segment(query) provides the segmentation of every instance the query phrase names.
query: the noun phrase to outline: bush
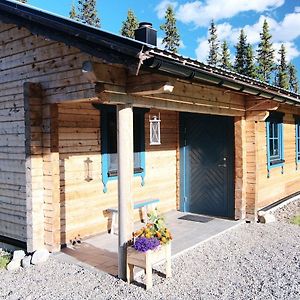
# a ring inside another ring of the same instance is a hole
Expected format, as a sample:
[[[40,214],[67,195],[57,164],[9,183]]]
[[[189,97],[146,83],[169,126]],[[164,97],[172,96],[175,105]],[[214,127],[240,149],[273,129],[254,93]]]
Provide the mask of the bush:
[[[0,269],[6,268],[7,264],[11,261],[11,255],[10,253],[5,251],[0,248]]]
[[[296,216],[291,220],[292,225],[293,224],[298,225],[300,226],[300,215]]]

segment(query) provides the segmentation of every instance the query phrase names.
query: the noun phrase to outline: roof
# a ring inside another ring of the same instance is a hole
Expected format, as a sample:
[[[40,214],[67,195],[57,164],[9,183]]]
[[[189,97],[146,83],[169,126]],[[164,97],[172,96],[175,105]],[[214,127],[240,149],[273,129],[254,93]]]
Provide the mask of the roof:
[[[18,2],[5,0],[0,0],[0,20],[7,23],[11,23],[28,28],[31,32],[76,47],[90,54],[108,61],[114,63],[130,64],[135,63],[139,60],[143,60],[143,68],[160,72],[176,77],[193,81],[200,81],[226,88],[240,92],[294,105],[300,106],[300,95],[243,75],[216,67],[209,66],[194,59],[184,57],[132,39],[110,33],[101,29],[97,28],[35,8],[29,5],[25,5]]]

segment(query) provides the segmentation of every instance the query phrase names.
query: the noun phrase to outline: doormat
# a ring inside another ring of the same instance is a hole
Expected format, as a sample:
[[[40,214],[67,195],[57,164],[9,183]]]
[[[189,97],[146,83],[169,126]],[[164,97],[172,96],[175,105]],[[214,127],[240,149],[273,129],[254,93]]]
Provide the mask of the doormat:
[[[190,221],[202,223],[206,223],[213,220],[213,218],[197,215],[192,215],[188,214],[178,218],[178,219]]]

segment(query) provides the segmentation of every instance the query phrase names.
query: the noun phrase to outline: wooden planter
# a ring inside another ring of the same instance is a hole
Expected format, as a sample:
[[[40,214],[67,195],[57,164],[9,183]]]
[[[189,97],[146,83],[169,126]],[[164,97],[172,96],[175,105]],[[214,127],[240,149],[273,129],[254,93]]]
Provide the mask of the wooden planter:
[[[171,243],[169,242],[168,244],[160,246],[160,248],[156,250],[150,250],[146,252],[141,252],[137,251],[132,247],[128,247],[127,252],[127,281],[131,283],[134,279],[134,265],[144,269],[146,273],[146,290],[150,289],[152,286],[152,271],[153,265],[164,260],[166,264],[166,277],[171,277]]]

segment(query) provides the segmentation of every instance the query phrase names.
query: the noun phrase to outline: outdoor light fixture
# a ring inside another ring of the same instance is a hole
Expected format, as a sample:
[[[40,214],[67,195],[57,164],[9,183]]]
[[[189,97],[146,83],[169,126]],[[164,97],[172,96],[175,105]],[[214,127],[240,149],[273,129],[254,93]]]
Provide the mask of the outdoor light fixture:
[[[88,158],[84,161],[84,167],[85,177],[85,181],[89,182],[93,180],[92,176],[93,168],[92,170],[92,165],[93,161]]]
[[[150,128],[150,145],[159,145],[161,144],[160,127],[161,120],[160,119],[160,113],[158,117],[155,115],[151,117],[152,116],[149,116]]]

